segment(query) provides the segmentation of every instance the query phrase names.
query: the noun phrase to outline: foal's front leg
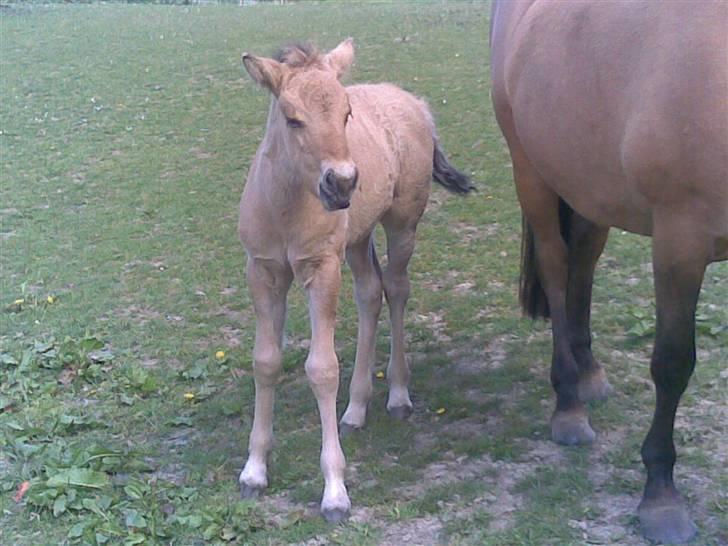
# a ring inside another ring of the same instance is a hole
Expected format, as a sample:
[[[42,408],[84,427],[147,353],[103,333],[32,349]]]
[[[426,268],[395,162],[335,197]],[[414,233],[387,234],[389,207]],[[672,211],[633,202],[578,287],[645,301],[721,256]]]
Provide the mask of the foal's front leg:
[[[268,260],[262,260],[249,257],[247,269],[247,282],[256,313],[256,333],[253,354],[253,363],[255,382],[255,407],[253,424],[249,441],[249,457],[239,477],[242,498],[256,497],[268,485],[267,474],[267,456],[272,444],[274,389],[280,373],[282,358],[281,349],[286,306],[286,296],[293,277],[290,267]]]
[[[336,400],[339,381],[339,365],[334,346],[334,337],[337,302],[341,279],[341,270],[339,256],[331,256],[315,265],[304,265],[301,275],[308,296],[312,335],[310,349],[305,365],[306,373],[318,404],[322,428],[321,468],[325,482],[321,508],[322,515],[328,522],[338,522],[348,517],[351,505],[344,482],[345,460],[340,444],[337,424],[336,407]]]

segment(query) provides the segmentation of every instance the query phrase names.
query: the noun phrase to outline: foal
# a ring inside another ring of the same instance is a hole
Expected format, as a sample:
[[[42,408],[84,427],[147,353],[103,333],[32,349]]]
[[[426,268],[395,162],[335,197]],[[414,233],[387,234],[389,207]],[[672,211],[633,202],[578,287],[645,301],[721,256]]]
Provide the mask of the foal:
[[[320,513],[332,523],[349,516],[350,502],[344,482],[345,461],[338,437],[336,411],[339,367],[334,348],[335,315],[340,284],[341,260],[345,255],[354,277],[359,320],[357,347],[349,404],[341,420],[341,430],[362,428],[373,390],[371,374],[375,358],[375,332],[384,292],[390,308],[391,352],[387,373],[389,388],[387,410],[393,418],[404,419],[413,411],[408,390],[410,373],[405,359],[403,315],[409,289],[407,266],[414,248],[416,227],[427,203],[432,178],[454,193],[467,193],[472,187],[469,179],[451,166],[441,150],[431,114],[423,101],[390,84],[344,86],[338,81],[354,59],[353,43],[349,38],[327,54],[319,55],[309,46],[288,46],[274,59],[243,55],[243,63],[251,78],[273,93],[265,135],[251,166],[240,206],[239,236],[247,252],[247,281],[256,313],[257,324],[253,358],[256,391],[254,419],[249,442],[249,457],[239,478],[243,497],[254,497],[268,485],[266,457],[271,447],[274,388],[279,376],[287,293],[294,276],[303,286],[308,298],[311,326],[311,345],[304,367],[318,404],[322,428],[321,467],[325,482]],[[379,222],[386,232],[388,265],[382,273],[376,257],[372,231]]]

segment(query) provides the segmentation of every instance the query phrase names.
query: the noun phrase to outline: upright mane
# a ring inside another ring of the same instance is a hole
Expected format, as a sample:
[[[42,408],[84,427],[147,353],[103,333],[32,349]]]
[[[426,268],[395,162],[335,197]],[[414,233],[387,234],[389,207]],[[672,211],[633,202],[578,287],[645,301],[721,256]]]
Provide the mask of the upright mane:
[[[274,54],[273,58],[277,61],[295,68],[304,67],[320,64],[322,60],[322,56],[314,44],[307,42],[295,42],[283,46]]]

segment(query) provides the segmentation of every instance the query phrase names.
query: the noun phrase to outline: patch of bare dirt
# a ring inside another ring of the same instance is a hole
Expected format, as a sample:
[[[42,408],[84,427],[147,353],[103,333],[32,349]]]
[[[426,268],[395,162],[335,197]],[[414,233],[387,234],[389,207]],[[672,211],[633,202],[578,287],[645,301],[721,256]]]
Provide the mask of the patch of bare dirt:
[[[238,310],[232,309],[226,305],[224,305],[213,309],[210,313],[211,316],[222,316],[236,324],[243,324],[247,321],[251,320],[252,316],[250,310]]]
[[[226,326],[220,327],[220,332],[222,336],[223,342],[227,347],[232,348],[238,348],[241,344],[242,329]]]
[[[441,538],[442,525],[441,521],[434,517],[427,517],[425,518],[418,518],[404,521],[393,524],[386,527],[379,542],[379,546],[394,546],[411,545],[432,546],[447,543]]]
[[[475,225],[462,222],[458,222],[450,225],[450,230],[458,234],[458,236],[466,241],[471,242],[484,241],[498,234],[501,228],[500,223],[493,223],[485,225]]]
[[[158,311],[148,306],[131,305],[126,307],[120,308],[115,311],[116,316],[142,324],[145,324],[152,320],[158,320],[162,318],[162,314]]]
[[[501,368],[507,357],[506,345],[510,339],[509,335],[494,337],[487,346],[480,350],[470,349],[463,354],[462,349],[453,349],[446,354],[455,362],[454,371],[461,375],[475,375],[479,376],[489,370]]]
[[[425,314],[419,314],[414,317],[415,323],[424,324],[432,333],[434,338],[437,342],[444,343],[450,342],[453,339],[445,333],[447,326],[443,313],[439,312],[432,312]]]

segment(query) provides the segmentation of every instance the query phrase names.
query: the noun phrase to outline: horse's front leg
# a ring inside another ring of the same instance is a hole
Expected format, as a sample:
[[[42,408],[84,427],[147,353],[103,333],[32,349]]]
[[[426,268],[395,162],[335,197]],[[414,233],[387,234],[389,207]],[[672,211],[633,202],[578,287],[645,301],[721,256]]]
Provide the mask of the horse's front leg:
[[[239,477],[242,498],[256,497],[268,485],[267,472],[267,456],[272,444],[274,391],[281,370],[282,356],[281,350],[286,307],[286,296],[293,277],[290,267],[268,260],[260,260],[249,256],[247,268],[247,282],[256,313],[256,333],[253,354],[253,363],[255,383],[255,407],[253,424],[249,440],[249,457]]]
[[[312,335],[310,349],[305,365],[306,373],[318,404],[322,429],[321,469],[325,480],[321,509],[322,516],[329,522],[338,522],[348,517],[351,505],[344,482],[345,460],[339,439],[336,410],[336,400],[339,381],[339,365],[334,346],[334,337],[337,301],[341,280],[341,268],[338,256],[332,256],[313,266],[304,266],[307,271],[302,278],[308,296]]]

